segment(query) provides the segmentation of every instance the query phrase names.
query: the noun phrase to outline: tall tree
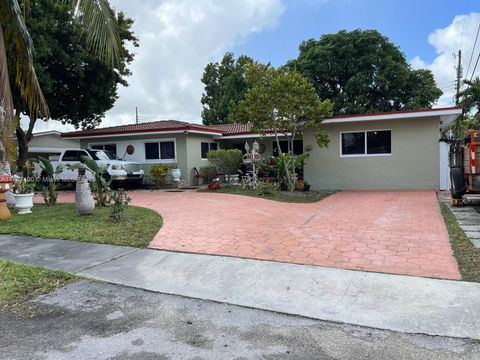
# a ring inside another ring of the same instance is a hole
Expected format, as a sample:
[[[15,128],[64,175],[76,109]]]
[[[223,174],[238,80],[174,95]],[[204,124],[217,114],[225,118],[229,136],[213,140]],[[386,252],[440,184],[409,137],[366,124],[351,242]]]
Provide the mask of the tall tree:
[[[112,108],[117,98],[117,84],[128,85],[124,78],[130,74],[127,66],[133,59],[133,55],[126,47],[128,41],[138,47],[138,42],[131,30],[133,21],[120,12],[115,17],[121,43],[118,60],[113,67],[101,62],[98,56],[92,53],[82,35],[81,24],[74,19],[74,8],[67,11],[63,10],[63,0],[37,0],[31,2],[29,14],[26,18],[26,24],[32,38],[35,49],[34,60],[34,67],[45,98],[49,106],[51,118],[76,127],[93,128],[99,124],[106,111]],[[28,148],[28,142],[33,138],[33,130],[38,117],[29,114],[29,109],[23,104],[19,93],[14,91],[14,103],[17,115],[23,114],[29,116],[29,122],[27,128],[17,127],[16,132],[19,149],[18,166],[22,168],[26,159]]]
[[[472,129],[480,129],[480,78],[477,77],[471,81],[465,79],[464,84],[468,86],[462,91],[460,93],[460,105],[463,109],[463,114],[455,120],[449,128],[452,132],[453,138],[458,139],[464,139],[467,134],[467,130]]]
[[[333,100],[335,114],[345,114],[379,112],[432,107],[442,93],[436,86],[432,73],[428,70],[413,70],[408,63],[399,48],[386,37],[374,30],[356,30],[349,32],[344,30],[334,34],[325,34],[318,40],[311,39],[303,42],[299,48],[300,52],[298,58],[289,62],[287,66],[295,69],[311,80],[320,98]]]
[[[295,70],[283,69],[276,69],[270,66],[256,63],[248,66],[246,79],[249,89],[230,118],[244,122],[251,121],[254,129],[260,132],[273,131],[275,135],[275,140],[282,159],[289,188],[292,193],[295,188],[295,156],[292,152],[286,156],[282,153],[279,138],[286,137],[290,144],[289,149],[293,149],[294,140],[307,129],[312,130],[320,147],[328,145],[329,139],[319,126],[323,118],[331,114],[332,103],[328,100],[321,101],[310,82]]]
[[[18,90],[23,104],[26,104],[30,116],[49,118],[50,113],[36,75],[33,59],[34,46],[24,19],[24,15],[27,11],[23,12],[20,5],[25,3],[20,0],[0,0],[0,131],[1,135],[0,148],[3,158],[11,156],[4,151],[11,142],[13,134],[13,126],[14,113],[11,84]],[[85,36],[87,44],[93,53],[97,54],[102,62],[111,66],[118,62],[120,54],[120,42],[115,18],[107,0],[63,0],[64,8],[75,13],[75,20],[82,24],[82,32]]]
[[[202,96],[201,102],[203,106],[202,115],[202,120],[205,125],[228,123],[228,117],[238,103],[243,98],[248,87],[245,81],[245,66],[253,62],[252,59],[246,56],[241,56],[235,60],[233,53],[228,52],[224,56],[220,63],[216,62],[207,64],[202,77],[202,81],[205,85],[205,90]]]

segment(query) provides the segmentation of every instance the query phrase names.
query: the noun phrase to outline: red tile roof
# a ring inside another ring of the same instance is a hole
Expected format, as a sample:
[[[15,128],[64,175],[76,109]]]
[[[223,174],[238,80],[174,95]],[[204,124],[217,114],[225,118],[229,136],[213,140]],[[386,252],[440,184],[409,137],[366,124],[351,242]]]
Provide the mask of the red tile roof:
[[[161,120],[136,124],[124,125],[70,132],[62,134],[62,137],[70,138],[99,136],[118,135],[139,133],[179,131],[193,131],[207,133],[212,133],[225,136],[244,135],[258,133],[252,130],[252,123],[241,124],[237,123],[233,124],[205,125],[191,123],[175,120]],[[347,123],[350,118],[391,115],[396,114],[414,113],[444,111],[462,109],[458,107],[447,107],[445,108],[406,110],[393,112],[345,115],[335,116],[324,119],[325,120],[339,120],[344,119]],[[264,133],[271,133],[271,130]]]
[[[211,128],[217,129],[222,131],[224,135],[231,135],[235,134],[236,135],[240,134],[251,133],[252,131],[252,124],[250,123],[241,124],[239,123],[235,123],[233,124],[228,124],[210,125]]]
[[[83,137],[111,135],[118,135],[136,133],[161,132],[176,131],[195,131],[223,134],[221,130],[199,124],[194,124],[176,120],[163,120],[159,121],[155,121],[136,124],[124,125],[101,128],[82,130],[84,131],[78,131],[63,133],[62,136],[67,138],[72,137]]]

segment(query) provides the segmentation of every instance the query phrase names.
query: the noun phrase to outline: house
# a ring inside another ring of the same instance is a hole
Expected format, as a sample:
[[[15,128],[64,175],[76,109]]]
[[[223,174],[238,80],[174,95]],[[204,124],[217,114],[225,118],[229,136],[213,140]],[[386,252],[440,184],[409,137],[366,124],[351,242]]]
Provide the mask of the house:
[[[442,129],[462,113],[460,107],[400,111],[394,112],[331,117],[324,120],[322,126],[330,137],[329,148],[319,148],[312,133],[308,131],[296,141],[292,150],[296,153],[309,152],[310,156],[304,167],[304,179],[315,189],[433,189],[448,188],[448,154],[445,150],[446,145],[439,142]],[[209,150],[221,148],[243,148],[246,141],[257,140],[261,145],[262,156],[266,159],[277,151],[272,132],[261,134],[252,131],[251,124],[231,124],[207,126],[174,120],[165,120],[118,126],[71,132],[61,134],[61,141],[78,141],[82,148],[104,149],[112,151],[122,158],[141,163],[147,175],[151,164],[160,163],[175,164],[180,168],[183,178],[191,185],[194,181],[194,169],[208,164],[207,155]],[[288,142],[281,138],[282,151],[288,150]],[[126,150],[129,145],[134,151],[129,155]]]
[[[34,158],[40,156],[48,158],[51,155],[55,155],[61,153],[62,150],[66,148],[78,148],[80,145],[80,141],[75,139],[62,138],[62,134],[60,131],[53,130],[47,131],[35,133],[31,141],[29,142],[28,147],[29,157]]]

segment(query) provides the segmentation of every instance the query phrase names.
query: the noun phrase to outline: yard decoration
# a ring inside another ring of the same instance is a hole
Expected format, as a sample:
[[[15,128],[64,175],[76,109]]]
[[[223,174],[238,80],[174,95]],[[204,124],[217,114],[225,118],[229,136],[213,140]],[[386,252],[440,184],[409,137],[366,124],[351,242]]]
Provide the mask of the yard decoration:
[[[91,192],[89,184],[85,175],[86,171],[85,167],[83,166],[78,169],[78,176],[76,184],[75,197],[75,206],[78,212],[82,215],[90,215],[94,213],[95,207],[95,201]]]
[[[11,218],[11,214],[9,209],[8,209],[4,193],[10,191],[10,187],[13,182],[13,177],[7,174],[2,174],[4,175],[0,175],[0,220],[7,220]]]
[[[35,183],[28,181],[26,177],[21,177],[16,180],[14,184],[13,189],[15,200],[15,207],[18,211],[18,214],[30,214],[33,206],[33,200]]]
[[[243,155],[242,160],[245,165],[252,165],[252,171],[242,176],[242,183],[243,187],[248,187],[256,189],[258,185],[258,177],[256,165],[260,163],[262,159],[259,153],[260,148],[259,143],[255,140],[252,145],[251,151],[248,142],[245,143],[245,147],[246,153]]]

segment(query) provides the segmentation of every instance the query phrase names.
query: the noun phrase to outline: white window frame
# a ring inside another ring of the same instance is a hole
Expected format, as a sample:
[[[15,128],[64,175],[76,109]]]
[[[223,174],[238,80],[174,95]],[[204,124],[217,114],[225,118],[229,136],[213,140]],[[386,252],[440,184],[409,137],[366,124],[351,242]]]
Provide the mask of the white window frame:
[[[162,139],[164,138],[160,139],[152,139],[144,140],[142,141],[143,155],[143,162],[146,163],[161,163],[170,164],[177,163],[177,152],[176,139],[174,138],[168,138]],[[174,146],[175,158],[173,159],[146,159],[145,144],[148,143],[158,143],[159,149],[159,157],[161,157],[160,143],[165,142],[171,142],[173,141],[174,142]]]
[[[213,150],[211,149],[211,145],[212,143],[217,144],[217,150],[221,149],[220,148],[220,146],[218,142],[212,141],[201,141],[200,144],[200,156],[201,160],[208,161],[208,156],[207,158],[203,158],[202,156],[202,152],[201,145],[203,143],[208,143],[209,145],[209,150],[208,149],[207,153],[208,154],[208,151]]]
[[[371,129],[367,130],[360,130],[344,131],[339,133],[339,148],[340,156],[341,158],[364,157],[372,157],[387,156],[391,156],[393,152],[392,130],[390,129]],[[376,131],[390,131],[391,137],[391,146],[390,153],[372,154],[367,154],[367,133],[370,132],[374,132]],[[364,139],[364,154],[345,154],[345,156],[342,152],[342,134],[351,133],[361,133],[363,132],[365,134]]]

